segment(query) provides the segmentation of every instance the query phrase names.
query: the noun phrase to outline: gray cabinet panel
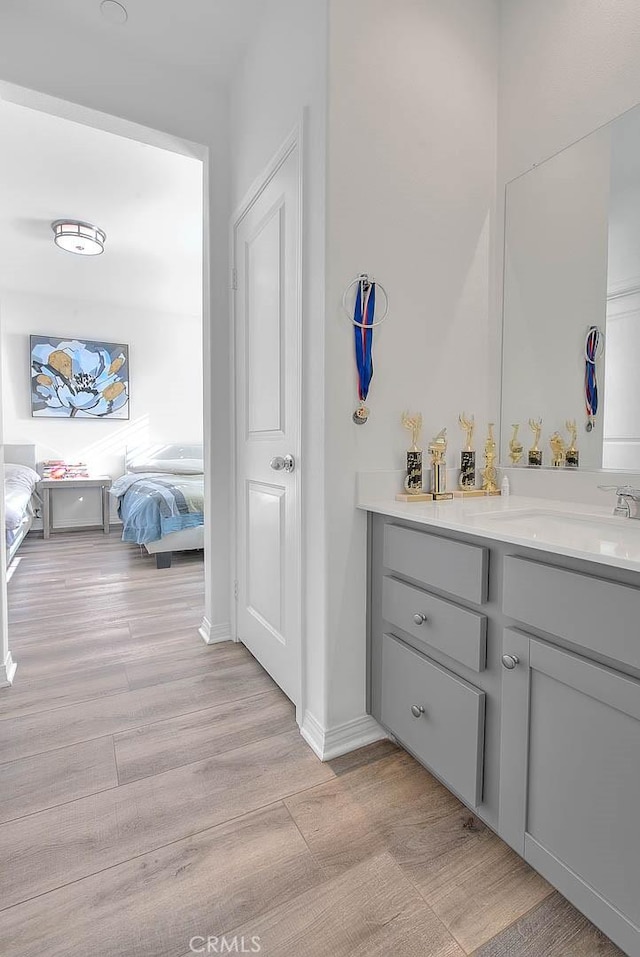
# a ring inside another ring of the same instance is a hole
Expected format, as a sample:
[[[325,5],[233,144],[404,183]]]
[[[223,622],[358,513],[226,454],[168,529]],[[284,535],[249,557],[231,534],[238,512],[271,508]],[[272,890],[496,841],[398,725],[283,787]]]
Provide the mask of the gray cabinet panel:
[[[520,854],[524,855],[524,843],[526,820],[526,797],[528,754],[529,684],[529,637],[511,629],[505,629],[503,637],[503,654],[517,657],[518,663],[513,670],[503,669],[502,678],[502,712],[500,758],[499,807],[499,832],[502,838]]]
[[[384,531],[384,565],[389,569],[445,592],[477,604],[482,604],[487,598],[488,567],[488,550],[482,547],[449,540],[443,537],[394,525],[386,524]]]
[[[507,616],[615,660],[640,669],[640,589],[600,579],[513,556],[506,556],[504,563],[503,611]]]
[[[640,682],[547,643],[507,629],[504,635],[504,653],[518,655],[520,664],[503,675],[500,809],[500,834],[631,955],[640,951],[640,829],[636,820],[640,790]]]
[[[531,670],[530,739],[527,832],[539,845],[550,851],[635,924],[640,927],[640,826],[638,822],[638,800],[640,793],[640,683],[563,651],[531,641]],[[537,662],[542,661],[545,670],[537,670]]]
[[[484,669],[486,656],[486,616],[466,609],[390,577],[385,577],[383,581],[382,612],[385,620],[479,673]],[[425,619],[419,624],[413,619],[416,615]]]
[[[384,635],[382,653],[382,723],[420,760],[473,807],[481,803],[483,755],[485,694],[389,635]]]

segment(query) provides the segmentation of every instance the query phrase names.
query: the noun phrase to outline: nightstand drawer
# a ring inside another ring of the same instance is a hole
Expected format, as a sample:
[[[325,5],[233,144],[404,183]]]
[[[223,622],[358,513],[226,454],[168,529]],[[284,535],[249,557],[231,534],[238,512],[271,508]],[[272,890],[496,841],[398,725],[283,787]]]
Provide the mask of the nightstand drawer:
[[[488,580],[488,550],[481,546],[471,545],[399,526],[387,524],[384,531],[384,564],[386,568],[432,587],[476,604],[481,604],[486,600]]]
[[[385,577],[383,581],[382,602],[382,613],[385,621],[401,629],[420,641],[440,651],[476,672],[484,671],[486,658],[486,616],[451,603],[393,578]]]
[[[384,635],[382,653],[382,722],[405,747],[472,806],[480,805],[482,798],[485,694],[389,635]]]

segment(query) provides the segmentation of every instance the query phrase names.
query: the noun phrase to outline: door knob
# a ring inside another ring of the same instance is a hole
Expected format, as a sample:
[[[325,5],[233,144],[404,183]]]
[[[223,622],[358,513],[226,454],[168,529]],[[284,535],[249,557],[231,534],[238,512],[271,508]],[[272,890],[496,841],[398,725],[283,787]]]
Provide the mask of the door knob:
[[[501,659],[502,663],[505,668],[509,670],[513,670],[519,663],[519,658],[514,655],[504,654]]]
[[[412,714],[415,718],[419,718],[425,714],[425,710],[423,706],[412,705],[410,710]]]
[[[416,625],[420,625],[424,624],[427,620],[426,614],[422,613],[417,613],[413,615],[413,620]]]
[[[270,466],[272,470],[279,471],[283,470],[289,473],[293,472],[295,468],[295,458],[290,454],[283,456],[277,456],[270,460]]]

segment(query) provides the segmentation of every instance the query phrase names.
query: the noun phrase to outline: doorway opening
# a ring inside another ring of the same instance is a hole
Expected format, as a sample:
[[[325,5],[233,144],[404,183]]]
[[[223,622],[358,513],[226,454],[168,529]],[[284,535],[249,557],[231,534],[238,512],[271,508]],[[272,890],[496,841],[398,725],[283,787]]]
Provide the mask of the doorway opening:
[[[102,653],[112,665],[136,651],[118,640],[125,620],[129,636],[179,633],[200,648],[203,622],[208,620],[205,598],[206,533],[205,470],[204,334],[208,318],[208,287],[204,280],[207,228],[207,149],[82,109],[63,104],[60,114],[23,101],[0,100],[4,148],[0,163],[0,276],[2,356],[2,416],[5,470],[15,497],[6,499],[6,560],[2,564],[2,588],[11,577],[9,647],[28,637],[21,656],[33,680],[51,672],[50,645],[37,634],[42,609],[57,608],[56,629],[72,649],[73,631],[111,629],[115,645]],[[70,250],[58,241],[61,221],[83,223],[81,240]],[[88,225],[104,250],[93,256],[83,254]]]

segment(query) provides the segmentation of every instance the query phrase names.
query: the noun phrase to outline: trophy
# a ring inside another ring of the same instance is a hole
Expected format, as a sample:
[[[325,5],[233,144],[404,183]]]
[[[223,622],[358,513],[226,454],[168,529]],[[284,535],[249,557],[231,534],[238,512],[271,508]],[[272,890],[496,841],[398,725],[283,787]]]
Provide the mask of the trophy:
[[[529,466],[541,467],[542,463],[542,451],[540,450],[538,445],[540,438],[542,427],[542,419],[536,421],[532,419],[529,419],[529,426],[534,434],[534,445],[529,449],[528,456],[528,462]]]
[[[567,420],[565,425],[569,433],[569,445],[565,453],[565,464],[567,468],[579,468],[579,452],[576,445],[577,439],[577,425],[575,420]]]
[[[432,440],[428,447],[428,450],[431,457],[431,472],[432,476],[431,487],[431,492],[433,500],[447,500],[453,498],[453,494],[446,491],[446,463],[445,458],[447,449],[446,428],[443,428]]]
[[[513,433],[509,445],[509,455],[513,466],[516,466],[521,461],[523,454],[523,446],[518,436],[519,424],[512,424]]]
[[[484,451],[485,467],[482,471],[483,482],[482,489],[485,495],[500,495],[500,490],[497,484],[497,473],[495,465],[496,451],[496,443],[493,430],[494,428],[494,423],[489,423],[487,437]]]
[[[552,466],[556,468],[562,468],[565,463],[566,448],[565,443],[561,435],[556,430],[550,438],[549,441],[552,453]]]
[[[404,483],[405,493],[396,495],[396,501],[431,501],[432,495],[423,492],[423,480],[422,451],[417,447],[422,426],[422,414],[418,413],[412,416],[407,412],[402,412],[401,421],[404,428],[411,432],[411,446],[406,455],[406,467],[407,473]]]
[[[468,419],[463,411],[458,420],[460,426],[465,435],[465,447],[460,454],[460,472],[458,488],[454,493],[454,497],[470,497],[483,495],[482,490],[476,487],[476,453],[472,446],[472,442],[475,425],[474,416]]]

